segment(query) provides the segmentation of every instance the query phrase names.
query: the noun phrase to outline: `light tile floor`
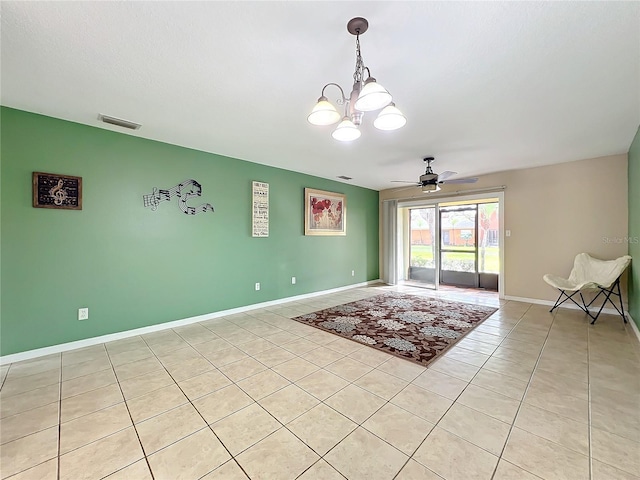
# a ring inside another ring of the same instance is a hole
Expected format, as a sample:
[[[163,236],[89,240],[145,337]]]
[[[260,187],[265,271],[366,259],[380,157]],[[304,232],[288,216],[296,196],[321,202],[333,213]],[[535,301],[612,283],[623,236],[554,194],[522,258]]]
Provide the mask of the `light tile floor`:
[[[499,305],[499,310],[427,369],[404,360],[292,321],[291,317],[392,290],[460,299],[455,292],[436,292],[408,287],[367,287],[285,304],[1,367],[0,414],[1,477],[14,480],[83,479],[163,480],[184,479],[402,479],[582,479],[607,480],[640,478],[640,360],[638,340],[618,317],[604,316],[592,327],[578,311],[561,310],[553,316],[545,307],[515,302],[498,302],[495,296],[465,294],[466,301]]]

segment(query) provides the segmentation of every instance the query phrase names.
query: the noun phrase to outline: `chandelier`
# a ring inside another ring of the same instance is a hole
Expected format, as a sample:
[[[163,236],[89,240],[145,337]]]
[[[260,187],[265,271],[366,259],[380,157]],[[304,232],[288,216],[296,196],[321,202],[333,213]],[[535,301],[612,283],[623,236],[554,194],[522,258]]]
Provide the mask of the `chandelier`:
[[[393,102],[391,94],[372,77],[369,68],[364,65],[360,49],[360,35],[366,33],[369,24],[365,18],[357,17],[350,20],[347,25],[348,32],[356,36],[356,62],[353,77],[354,84],[350,96],[346,97],[343,89],[337,83],[327,83],[322,90],[321,95],[312,111],[307,118],[311,124],[321,126],[331,125],[340,122],[332,134],[333,138],[340,141],[351,141],[361,137],[359,126],[365,113],[380,110],[374,122],[374,126],[381,130],[396,130],[406,125],[406,118]],[[339,89],[341,96],[335,103],[344,107],[344,115],[341,115],[325,95],[325,90],[330,86],[334,86]]]

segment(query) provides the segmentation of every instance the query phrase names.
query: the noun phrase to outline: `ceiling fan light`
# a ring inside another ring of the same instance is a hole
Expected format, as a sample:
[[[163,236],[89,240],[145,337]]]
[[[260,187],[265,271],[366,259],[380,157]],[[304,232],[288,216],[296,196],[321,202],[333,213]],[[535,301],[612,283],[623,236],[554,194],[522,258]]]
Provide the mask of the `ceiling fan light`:
[[[362,89],[359,94],[354,106],[358,110],[364,112],[372,111],[380,109],[388,105],[392,102],[392,96],[385,88],[376,82],[375,78],[369,77],[366,81]]]
[[[422,185],[422,191],[423,193],[427,193],[436,192],[440,190],[440,186],[437,184],[424,184],[426,185]]]
[[[393,102],[392,102],[380,112],[374,122],[374,126],[379,129],[389,131],[398,129],[404,126],[407,122],[406,118]]]
[[[339,121],[341,117],[340,113],[336,109],[328,100],[326,97],[323,96],[318,99],[318,101],[307,118],[307,119],[311,124],[319,126],[324,126],[333,124]]]
[[[361,132],[351,120],[345,115],[340,123],[332,133],[333,138],[339,141],[347,142],[352,141],[357,139],[361,136]]]

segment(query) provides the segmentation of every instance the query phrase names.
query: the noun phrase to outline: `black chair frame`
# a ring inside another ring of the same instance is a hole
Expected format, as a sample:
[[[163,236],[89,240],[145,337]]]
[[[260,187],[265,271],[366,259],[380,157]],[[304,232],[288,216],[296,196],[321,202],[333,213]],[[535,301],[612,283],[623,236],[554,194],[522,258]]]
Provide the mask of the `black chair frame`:
[[[597,287],[599,290],[596,296],[587,305],[580,290],[575,291],[569,295],[565,291],[560,289],[560,294],[550,312],[562,305],[565,301],[570,300],[588,315],[592,319],[591,324],[594,325],[607,302],[611,303],[626,324],[627,320],[625,315],[624,310],[620,287],[620,275],[613,284],[608,288],[600,286]],[[589,310],[589,307],[602,295],[606,296],[595,317]],[[611,298],[612,295],[618,296],[620,307],[619,309]],[[572,296],[579,294],[582,304],[581,306]],[[562,299],[563,296],[567,298]]]

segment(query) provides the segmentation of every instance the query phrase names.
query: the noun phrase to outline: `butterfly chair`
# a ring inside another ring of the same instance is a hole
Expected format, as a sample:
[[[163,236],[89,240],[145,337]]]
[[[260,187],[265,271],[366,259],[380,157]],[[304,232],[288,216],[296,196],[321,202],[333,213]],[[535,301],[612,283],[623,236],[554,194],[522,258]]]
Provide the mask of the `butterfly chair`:
[[[593,319],[590,324],[594,324],[602,311],[607,301],[613,305],[616,310],[627,324],[620,289],[620,277],[631,262],[631,257],[627,255],[616,259],[607,261],[594,258],[586,253],[580,253],[575,257],[574,266],[568,279],[549,274],[543,276],[544,281],[561,292],[550,312],[562,305],[565,301],[570,300],[589,315]],[[605,298],[595,317],[588,309],[602,294]],[[582,290],[598,290],[597,294],[587,305],[582,294]],[[620,303],[620,308],[611,300],[612,295],[618,296]],[[582,301],[582,306],[572,297],[578,293]],[[566,292],[571,292],[570,296]]]

